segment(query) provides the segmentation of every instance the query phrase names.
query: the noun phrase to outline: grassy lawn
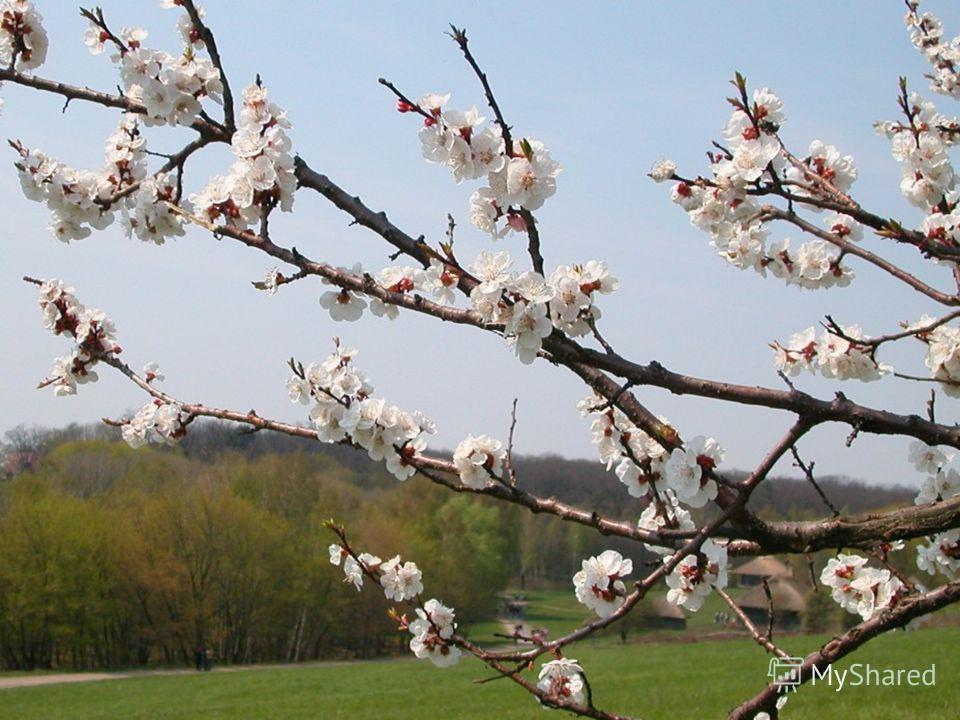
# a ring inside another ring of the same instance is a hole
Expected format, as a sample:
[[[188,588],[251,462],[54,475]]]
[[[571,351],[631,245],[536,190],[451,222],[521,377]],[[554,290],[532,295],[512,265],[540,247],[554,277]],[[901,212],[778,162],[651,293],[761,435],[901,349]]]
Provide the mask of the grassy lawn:
[[[467,661],[452,669],[439,670],[427,663],[408,659],[379,662],[145,678],[0,691],[0,719],[47,720],[226,718],[248,720],[382,718],[409,720],[443,716],[458,719],[500,718],[541,720],[545,717],[533,700],[504,680],[478,685],[471,681],[490,675],[477,662]],[[766,681],[767,656],[748,640],[617,644],[610,639],[576,648],[575,655],[589,672],[598,706],[650,719],[691,720],[725,716],[725,711],[761,688]],[[788,703],[788,720],[874,720],[878,718],[953,718],[960,703],[960,629],[930,629],[886,636],[867,645],[853,660],[881,667],[925,668],[937,663],[937,688],[846,687],[840,692],[824,684],[804,689]],[[827,638],[795,637],[787,639],[787,649],[796,653],[812,650]]]

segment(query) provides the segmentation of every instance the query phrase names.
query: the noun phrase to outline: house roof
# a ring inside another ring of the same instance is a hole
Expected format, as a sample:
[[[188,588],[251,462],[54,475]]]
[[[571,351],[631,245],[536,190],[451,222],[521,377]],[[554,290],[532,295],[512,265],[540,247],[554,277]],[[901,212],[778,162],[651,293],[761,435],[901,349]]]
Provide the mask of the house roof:
[[[803,612],[805,608],[805,602],[802,594],[792,580],[781,578],[774,578],[769,584],[775,612],[789,611],[798,612]],[[735,601],[743,609],[755,609],[768,610],[768,600],[763,586],[759,585],[746,592]]]
[[[738,575],[745,575],[758,576],[772,578],[793,578],[793,571],[781,561],[772,556],[762,556],[753,559],[733,570],[732,573]]]

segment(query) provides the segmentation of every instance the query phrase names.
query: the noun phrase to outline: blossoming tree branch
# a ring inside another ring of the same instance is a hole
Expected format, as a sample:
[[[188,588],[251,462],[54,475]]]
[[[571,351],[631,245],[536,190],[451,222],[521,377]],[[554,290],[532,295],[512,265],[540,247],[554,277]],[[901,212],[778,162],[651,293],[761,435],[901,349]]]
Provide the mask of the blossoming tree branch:
[[[804,658],[800,681],[883,633],[960,600],[960,474],[951,465],[960,427],[937,419],[933,398],[921,417],[861,405],[842,392],[823,398],[801,391],[791,378],[813,372],[840,382],[925,382],[949,397],[960,397],[960,195],[949,153],[960,137],[960,125],[900,78],[896,118],[875,124],[902,165],[901,192],[925,217],[911,229],[885,211],[864,209],[852,194],[858,174],[853,158],[820,139],[794,152],[779,137],[787,115],[777,94],[735,75],[722,139],[713,143],[706,172],[682,172],[670,161],[657,162],[649,177],[672,185],[671,196],[725,262],[789,285],[820,291],[852,284],[858,267],[883,274],[943,307],[941,313],[866,332],[847,318],[832,318],[770,343],[783,387],[746,386],[683,374],[655,362],[624,358],[602,335],[602,299],[620,286],[603,261],[579,257],[548,265],[549,229],[540,227],[536,213],[556,193],[560,167],[544,143],[510,125],[464,31],[452,26],[450,36],[477,78],[486,110],[451,108],[449,94],[408,95],[390,80],[380,80],[419,139],[424,159],[449,170],[455,183],[475,186],[467,201],[471,222],[492,244],[469,262],[456,254],[452,229],[442,241],[412,236],[291,151],[290,121],[258,76],[235,95],[204,11],[191,0],[160,0],[175,16],[183,46],[173,54],[149,47],[144,28],[113,28],[100,8],[82,9],[85,44],[94,55],[106,55],[119,74],[119,93],[35,75],[44,62],[48,43],[41,15],[30,0],[0,0],[0,81],[104,107],[117,115],[117,129],[106,139],[104,164],[95,170],[73,168],[19,139],[9,139],[25,197],[49,207],[52,233],[63,242],[78,241],[118,221],[129,237],[160,245],[188,230],[233,240],[267,256],[271,268],[255,286],[270,296],[293,282],[317,277],[324,286],[319,303],[335,322],[357,321],[367,313],[389,320],[410,311],[497,335],[529,370],[574,372],[587,386],[578,412],[587,419],[601,461],[643,510],[633,523],[529,492],[512,465],[513,426],[505,440],[485,433],[464,438],[449,457],[427,449],[436,426],[426,415],[390,404],[357,365],[358,351],[334,339],[330,357],[307,364],[290,359],[289,398],[309,409],[301,426],[181,399],[157,387],[164,378],[156,362],[135,370],[123,359],[115,325],[102,311],[84,306],[67,282],[25,277],[39,287],[43,325],[72,344],[40,384],[58,395],[74,394],[107,365],[143,389],[147,402],[132,416],[115,421],[128,444],[176,443],[200,416],[356,448],[403,481],[418,473],[447,490],[485,495],[642,544],[659,559],[645,575],[614,550],[586,559],[572,580],[576,596],[597,618],[559,638],[517,636],[521,649],[484,649],[458,630],[455,610],[441,603],[413,560],[379,557],[351,544],[349,530],[331,521],[330,559],[358,592],[369,583],[397,605],[391,612],[417,656],[445,668],[468,653],[548,707],[605,720],[622,718],[591,691],[590,671],[569,655],[573,644],[629,615],[642,598],[666,585],[668,601],[695,612],[712,591],[733,605],[726,591],[728,557],[836,549],[819,580],[860,623]],[[920,474],[915,505],[867,516],[842,516],[827,504],[821,521],[765,522],[751,512],[747,501],[778,461],[790,454],[816,483],[797,446],[812,429],[828,422],[850,427],[849,443],[862,433],[912,437],[910,456]],[[783,438],[762,452],[746,479],[734,480],[724,471],[722,438],[690,437],[644,402],[639,392],[648,387],[782,412]],[[316,192],[389,244],[397,264],[382,268],[336,267],[296,250],[293,238],[274,237],[269,221],[274,212],[293,212],[296,194]],[[906,19],[913,45],[930,61],[930,90],[960,100],[960,40],[944,41],[940,21],[909,0]],[[189,158],[215,144],[230,145],[234,163],[204,183],[185,178]],[[730,718],[771,718],[782,714],[775,682],[730,711]],[[917,265],[938,265],[940,283],[932,284],[883,256],[891,243],[915,247]],[[925,368],[896,370],[882,359],[886,346],[899,342],[925,345]],[[888,559],[919,538],[916,565],[930,577],[926,588],[900,575]],[[181,126],[184,145],[171,155],[148,150],[149,127]],[[790,654],[744,617],[761,650],[780,656]],[[690,510],[710,506],[709,522],[696,523]],[[498,243],[522,247],[523,260],[495,248]],[[771,238],[789,226],[801,241]]]

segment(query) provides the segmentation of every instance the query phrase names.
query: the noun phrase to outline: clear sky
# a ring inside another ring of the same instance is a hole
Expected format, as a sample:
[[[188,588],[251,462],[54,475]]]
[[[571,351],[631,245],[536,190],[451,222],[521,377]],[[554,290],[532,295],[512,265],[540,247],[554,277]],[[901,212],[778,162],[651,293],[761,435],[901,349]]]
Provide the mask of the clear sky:
[[[778,385],[767,343],[818,322],[825,313],[879,335],[936,308],[861,262],[851,288],[817,292],[801,291],[725,265],[669,199],[669,189],[644,177],[653,161],[669,155],[689,175],[705,171],[704,155],[729,115],[727,81],[736,69],[781,95],[788,118],[782,136],[800,154],[817,137],[854,156],[861,175],[853,191],[866,208],[916,224],[920,218],[898,193],[899,167],[870,123],[895,116],[897,76],[904,74],[929,97],[924,62],[909,44],[901,2],[663,3],[484,2],[343,3],[206,1],[207,12],[234,88],[250,83],[258,72],[293,121],[294,150],[413,235],[440,241],[448,211],[459,220],[458,256],[471,257],[491,243],[468,224],[467,199],[474,185],[455,186],[447,170],[421,161],[414,117],[399,115],[377,77],[386,76],[414,97],[426,91],[453,92],[453,107],[483,106],[482,92],[445,31],[449,22],[464,26],[516,133],[541,138],[564,167],[557,194],[538,212],[547,266],[603,258],[621,281],[621,292],[602,298],[604,333],[622,354],[640,361],[657,360],[678,371],[744,383]],[[318,305],[319,281],[303,281],[269,298],[249,285],[272,265],[264,255],[196,229],[162,248],[125,239],[118,227],[65,246],[48,234],[46,209],[23,198],[12,166],[0,173],[0,302],[4,308],[0,384],[4,429],[22,422],[55,425],[119,415],[143,403],[143,395],[109,368],[75,397],[59,398],[34,387],[69,344],[42,329],[33,289],[18,280],[23,274],[68,279],[86,304],[104,309],[116,320],[127,361],[136,367],[156,359],[167,374],[166,390],[181,398],[296,421],[306,413],[285,398],[286,358],[324,358],[334,334],[361,350],[359,361],[387,401],[429,414],[441,428],[435,447],[451,447],[467,433],[506,436],[511,399],[519,397],[518,452],[594,457],[586,423],[574,410],[585,389],[571,374],[541,361],[523,367],[498,338],[406,313],[392,323],[366,315],[360,322],[334,324]],[[102,164],[102,141],[116,124],[116,112],[75,102],[61,115],[62,100],[6,84],[1,132],[80,168]],[[728,466],[754,465],[792,420],[788,415],[643,390],[639,397],[689,435],[712,434],[728,449]],[[372,270],[388,264],[386,244],[313,193],[298,192],[294,212],[271,222],[276,241],[337,265],[360,260]],[[845,426],[827,426],[813,433],[800,447],[822,473],[840,472],[878,483],[917,482],[905,459],[907,441],[861,437],[847,450]],[[70,1],[38,0],[50,38],[50,56],[37,75],[111,91],[119,81],[108,58],[90,56],[81,40],[85,24]],[[111,26],[140,25],[150,30],[147,45],[177,52],[176,11],[162,11],[156,1],[103,1]],[[842,390],[859,402],[922,413],[929,386],[889,379],[870,385],[845,383]],[[217,147],[188,165],[188,193],[230,164],[228,150]],[[884,358],[922,372],[922,348],[914,342]],[[188,133],[159,129],[149,135],[153,150],[175,151]],[[949,35],[960,31],[960,8],[938,1],[926,6],[941,15]],[[870,237],[867,245],[916,268],[915,254]],[[958,401],[940,398],[940,419],[956,420]],[[916,272],[949,289],[948,273],[920,267]],[[831,386],[804,376],[799,386],[826,396]],[[516,237],[498,243],[523,263],[523,246]],[[950,99],[934,97],[942,111],[953,114]],[[772,236],[797,235],[780,226]]]

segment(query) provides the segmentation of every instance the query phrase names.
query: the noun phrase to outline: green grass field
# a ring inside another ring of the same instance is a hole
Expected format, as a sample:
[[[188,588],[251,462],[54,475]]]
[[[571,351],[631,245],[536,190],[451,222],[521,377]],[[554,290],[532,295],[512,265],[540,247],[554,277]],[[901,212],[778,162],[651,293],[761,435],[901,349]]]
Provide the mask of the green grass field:
[[[388,718],[392,720],[510,718],[535,720],[545,718],[533,699],[505,680],[482,684],[472,682],[490,675],[477,662],[468,660],[453,669],[439,670],[425,662],[406,659],[349,664],[144,678],[31,688],[0,690],[0,719],[5,720],[181,719],[190,718],[269,720]],[[766,683],[767,656],[749,640],[617,644],[611,639],[578,647],[574,654],[588,670],[598,706],[650,719],[691,720],[725,716],[725,711]],[[877,667],[937,667],[937,687],[865,687],[836,690],[824,684],[803,689],[788,703],[788,720],[852,720],[954,718],[960,703],[960,630],[933,628],[885,636],[867,645],[852,661],[868,662]],[[786,650],[806,653],[826,638],[794,637],[785,639]]]

